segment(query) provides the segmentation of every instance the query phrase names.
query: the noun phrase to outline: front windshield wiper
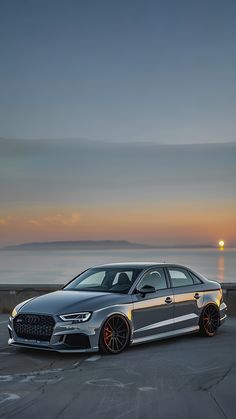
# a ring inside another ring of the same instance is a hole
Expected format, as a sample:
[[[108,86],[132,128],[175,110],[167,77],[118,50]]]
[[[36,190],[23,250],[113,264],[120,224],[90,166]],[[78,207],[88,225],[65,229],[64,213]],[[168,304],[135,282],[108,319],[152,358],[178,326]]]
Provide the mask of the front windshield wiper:
[[[93,292],[114,293],[127,294],[128,292],[129,291],[124,292],[116,290],[117,291],[111,290],[104,289],[104,290],[93,288],[64,288],[65,291],[78,291]]]
[[[66,288],[63,290],[74,291],[91,291],[95,292],[93,291],[98,292],[109,292],[109,290],[105,289],[103,290],[95,288]]]

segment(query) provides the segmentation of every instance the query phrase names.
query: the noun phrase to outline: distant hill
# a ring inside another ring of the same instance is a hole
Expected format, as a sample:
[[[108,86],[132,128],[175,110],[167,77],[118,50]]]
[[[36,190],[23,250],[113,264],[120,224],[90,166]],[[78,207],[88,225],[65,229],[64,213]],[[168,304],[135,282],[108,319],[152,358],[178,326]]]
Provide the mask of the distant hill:
[[[102,249],[100,250],[107,249],[148,249],[155,248],[155,246],[134,243],[124,240],[117,241],[107,240],[102,241],[64,241],[44,242],[26,243],[15,245],[13,245],[2,248],[2,250],[97,250]]]
[[[124,240],[110,240],[96,241],[92,240],[90,241],[60,241],[40,242],[24,243],[16,245],[12,245],[5,247],[1,248],[0,250],[26,250],[30,251],[45,250],[102,250],[110,249],[112,250],[121,249],[182,249],[187,248],[191,249],[202,248],[216,248],[210,244],[188,244],[150,245],[146,244],[134,243]]]

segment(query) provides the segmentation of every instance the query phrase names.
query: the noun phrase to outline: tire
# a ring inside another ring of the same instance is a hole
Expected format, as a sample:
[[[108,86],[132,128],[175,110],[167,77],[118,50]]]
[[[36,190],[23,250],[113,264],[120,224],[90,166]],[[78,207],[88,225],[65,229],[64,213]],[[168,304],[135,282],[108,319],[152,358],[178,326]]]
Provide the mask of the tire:
[[[125,317],[121,315],[117,314],[109,317],[105,322],[101,330],[99,341],[99,348],[101,353],[110,354],[117,354],[121,352],[128,346],[130,339],[130,329],[129,324]]]
[[[218,308],[214,305],[212,304],[208,304],[203,310],[200,318],[199,325],[200,329],[199,332],[202,336],[209,337],[213,337],[216,333],[219,326],[220,320],[219,312]]]

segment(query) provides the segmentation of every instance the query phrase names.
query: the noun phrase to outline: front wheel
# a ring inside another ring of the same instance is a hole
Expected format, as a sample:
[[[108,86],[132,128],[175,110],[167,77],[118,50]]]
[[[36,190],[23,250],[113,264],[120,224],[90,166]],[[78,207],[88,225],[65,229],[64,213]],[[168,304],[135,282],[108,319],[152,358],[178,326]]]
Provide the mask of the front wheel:
[[[108,353],[115,354],[119,353],[124,350],[127,346],[129,342],[130,336],[130,331],[128,321],[121,315],[113,315],[106,320],[102,328],[100,335],[99,343],[100,351],[103,353]]]
[[[200,325],[200,333],[202,336],[206,336],[211,337],[215,335],[219,326],[219,310],[214,305],[210,304],[204,308],[200,318],[199,327]]]

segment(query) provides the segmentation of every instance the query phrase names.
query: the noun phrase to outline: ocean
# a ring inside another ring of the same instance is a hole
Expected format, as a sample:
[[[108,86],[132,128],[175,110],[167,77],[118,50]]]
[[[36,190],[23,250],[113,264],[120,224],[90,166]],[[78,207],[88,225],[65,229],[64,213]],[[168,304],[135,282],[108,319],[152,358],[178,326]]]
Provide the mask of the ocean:
[[[45,251],[4,250],[0,251],[0,284],[53,284],[65,284],[80,272],[89,267],[100,264],[115,262],[142,261],[179,263],[190,267],[206,276],[207,278],[221,282],[236,282],[236,248],[222,250],[214,249],[145,249],[119,250],[83,250]]]

